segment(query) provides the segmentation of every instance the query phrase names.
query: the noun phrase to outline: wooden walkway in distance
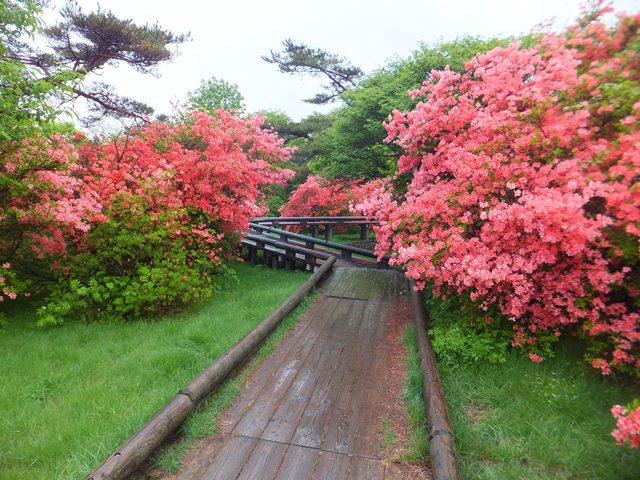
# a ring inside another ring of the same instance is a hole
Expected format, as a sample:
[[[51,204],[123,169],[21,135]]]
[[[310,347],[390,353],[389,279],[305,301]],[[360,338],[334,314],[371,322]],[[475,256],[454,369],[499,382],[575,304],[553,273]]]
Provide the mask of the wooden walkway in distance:
[[[401,478],[394,464],[385,461],[382,450],[386,406],[391,400],[386,387],[390,351],[383,341],[390,314],[408,287],[401,273],[390,270],[371,270],[343,267],[334,269],[321,288],[319,296],[295,327],[270,356],[253,374],[240,396],[222,418],[220,434],[201,445],[185,468],[175,478],[186,480],[243,479],[358,479],[379,480]]]

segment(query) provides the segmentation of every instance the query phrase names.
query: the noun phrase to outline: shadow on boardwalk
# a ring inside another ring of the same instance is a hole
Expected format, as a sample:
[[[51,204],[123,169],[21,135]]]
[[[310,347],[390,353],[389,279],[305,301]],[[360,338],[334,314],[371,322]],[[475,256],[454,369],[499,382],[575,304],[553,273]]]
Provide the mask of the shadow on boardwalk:
[[[256,371],[237,400],[222,417],[220,434],[201,443],[181,472],[174,478],[199,480],[228,479],[388,479],[403,478],[398,466],[384,460],[383,443],[385,416],[390,402],[397,402],[387,387],[392,350],[383,342],[390,316],[408,287],[402,275],[394,271],[366,270],[355,268],[336,268],[321,287],[319,296],[291,333]]]

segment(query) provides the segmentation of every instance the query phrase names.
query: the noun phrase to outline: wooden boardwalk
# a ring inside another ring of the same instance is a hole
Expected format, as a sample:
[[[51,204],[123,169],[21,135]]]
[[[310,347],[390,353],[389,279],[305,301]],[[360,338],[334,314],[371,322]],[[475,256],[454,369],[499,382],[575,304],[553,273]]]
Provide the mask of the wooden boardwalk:
[[[386,406],[391,400],[385,387],[391,351],[382,340],[391,314],[407,287],[404,277],[398,272],[343,267],[334,269],[321,288],[320,295],[291,333],[256,371],[235,403],[224,415],[221,424],[221,434],[203,443],[176,478],[193,480],[236,479],[388,479],[401,478],[395,466],[385,461],[382,450]]]

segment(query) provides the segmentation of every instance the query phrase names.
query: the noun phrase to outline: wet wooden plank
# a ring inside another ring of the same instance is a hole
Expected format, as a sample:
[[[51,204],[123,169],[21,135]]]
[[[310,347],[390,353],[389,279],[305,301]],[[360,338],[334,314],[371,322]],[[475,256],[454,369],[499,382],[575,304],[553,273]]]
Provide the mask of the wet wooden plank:
[[[234,403],[230,409],[225,413],[221,422],[221,429],[223,433],[232,433],[236,428],[238,423],[248,411],[256,408],[255,403],[267,389],[270,394],[279,392],[275,387],[281,387],[287,376],[293,373],[289,364],[293,352],[309,352],[329,321],[332,313],[338,304],[337,300],[324,297],[320,297],[305,314],[300,320],[298,325],[302,325],[301,329],[295,329],[275,350],[253,375],[252,382],[247,385],[240,396]],[[241,430],[235,432],[242,434]]]
[[[265,382],[265,386],[238,422],[233,432],[238,435],[250,436],[260,438],[265,428],[303,366],[307,357],[311,354],[318,339],[322,334],[326,335],[340,319],[340,312],[349,309],[350,305],[342,301],[332,301],[333,308],[321,311],[314,321],[317,321],[321,328],[314,330],[315,334],[304,339],[305,348],[293,349],[283,361],[275,377]]]
[[[368,479],[371,480],[383,480],[385,475],[385,466],[383,461],[364,457],[354,457],[351,462],[349,474],[348,478],[354,480]]]
[[[237,480],[245,480],[270,479],[274,478],[281,465],[287,450],[288,445],[262,440],[258,440],[256,445],[249,458],[248,458],[244,467],[237,477],[225,477],[228,478],[237,478]]]
[[[389,349],[384,343],[384,338],[388,325],[388,318],[394,304],[387,302],[379,302],[376,321],[376,330],[370,344],[370,364],[361,387],[361,393],[357,400],[359,405],[356,409],[351,429],[355,429],[354,435],[355,439],[351,448],[351,452],[359,455],[376,456],[380,455],[385,416],[385,405],[388,399],[383,386],[387,384],[386,379],[386,366],[390,363]]]
[[[308,357],[265,429],[261,438],[274,441],[289,442],[322,375],[329,360],[344,357],[343,347],[356,334],[366,303],[352,300],[342,300],[345,306],[349,306],[348,310],[337,308],[334,313],[336,317],[334,326],[323,339],[317,341],[313,350]]]
[[[398,477],[398,469],[377,458],[381,453],[386,395],[385,388],[390,349],[383,343],[389,317],[404,287],[403,277],[395,271],[366,270],[355,268],[340,268],[326,280],[321,296],[300,321],[303,326],[297,327],[256,372],[237,402],[228,412],[230,429],[243,441],[226,441],[216,452],[204,475],[189,478],[334,479],[344,478],[380,480]],[[223,475],[213,471],[221,467]]]
[[[205,480],[225,480],[231,478],[235,478],[241,472],[258,441],[256,438],[234,437],[227,437],[224,446],[217,451],[215,456],[209,465],[198,479]],[[177,478],[181,480],[186,480],[186,477],[178,476]]]
[[[290,442],[295,444],[313,447],[321,447],[326,423],[332,412],[332,405],[342,382],[342,378],[348,364],[346,360],[352,351],[360,332],[362,319],[365,311],[366,302],[354,300],[354,304],[357,308],[346,321],[345,329],[337,332],[341,337],[340,344],[342,348],[339,353],[332,354],[324,368],[299,420]]]
[[[367,326],[364,320],[365,311],[357,331],[351,338],[350,342],[344,353],[338,360],[335,371],[325,371],[325,377],[320,383],[320,388],[316,391],[311,403],[311,412],[307,411],[306,415],[302,418],[292,439],[294,443],[305,446],[321,448],[327,448],[328,443],[334,446],[335,432],[330,431],[330,427],[337,417],[342,415],[339,398],[352,395],[352,385],[354,377],[365,362],[366,356],[360,354],[360,350],[358,346],[366,335],[365,329]],[[331,442],[326,441],[329,437]],[[364,301],[355,301],[365,303]]]
[[[347,268],[340,268],[343,272],[341,276],[339,281],[331,292],[331,296],[338,297],[346,297],[345,293],[350,287],[352,283],[357,281],[357,276],[360,269],[352,267]]]
[[[290,445],[286,453],[282,463],[276,475],[274,480],[311,479],[315,466],[319,451],[315,449]]]
[[[312,478],[315,480],[335,480],[348,478],[348,476],[351,460],[350,456],[334,452],[320,452],[317,459],[315,469]]]
[[[376,304],[368,301],[361,327],[356,336],[356,340],[348,356],[344,358],[345,368],[343,377],[333,387],[335,394],[331,403],[331,411],[324,429],[322,448],[334,451],[347,452],[353,439],[349,437],[348,427],[351,423],[354,415],[354,403],[358,396],[358,385],[366,374],[366,370],[369,363],[369,353],[365,349],[375,328],[375,322]]]
[[[327,278],[322,286],[319,291],[324,295],[328,296],[332,296],[337,287],[343,282],[349,282],[347,271],[350,269],[343,267],[335,267]]]
[[[351,282],[346,286],[344,290],[341,294],[342,297],[351,298],[361,298],[356,296],[356,292],[358,288],[363,282],[365,276],[368,272],[364,270],[350,268],[348,272],[349,277],[351,278]]]
[[[213,437],[199,444],[198,448],[195,453],[195,458],[183,464],[183,468],[175,479],[186,480],[202,479],[205,471],[216,457],[217,453],[225,444],[225,437]]]
[[[362,362],[354,362],[353,377],[350,381],[343,380],[344,388],[342,393],[335,402],[334,407],[343,415],[334,417],[335,422],[330,422],[327,431],[325,448],[344,453],[352,453],[364,455],[375,455],[379,453],[379,446],[375,444],[371,445],[361,445],[362,451],[356,450],[356,441],[361,423],[370,424],[374,429],[378,429],[382,420],[381,410],[373,411],[368,404],[374,403],[381,405],[386,391],[378,385],[378,390],[367,390],[366,386],[374,369],[384,367],[376,351],[376,346],[380,344],[386,325],[386,319],[388,311],[388,303],[369,301],[367,307],[363,321],[364,326],[360,340],[352,355],[362,358]]]
[[[372,281],[376,273],[374,270],[359,270],[353,274],[356,276],[343,296],[347,297],[363,299],[371,299],[371,293]]]
[[[335,288],[335,285],[338,279],[343,273],[343,269],[334,264],[334,267],[329,275],[325,279],[320,287],[317,291],[323,295],[330,295],[331,291]]]

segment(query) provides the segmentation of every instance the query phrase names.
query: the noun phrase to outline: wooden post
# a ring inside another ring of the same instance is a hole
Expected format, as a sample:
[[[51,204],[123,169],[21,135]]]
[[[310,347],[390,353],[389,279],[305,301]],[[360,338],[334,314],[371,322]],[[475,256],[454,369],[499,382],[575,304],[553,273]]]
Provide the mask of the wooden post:
[[[258,252],[259,250],[263,250],[263,258],[266,264],[267,262],[267,255],[265,245],[263,242],[256,241],[256,263],[258,263]]]
[[[332,240],[333,228],[333,224],[327,224],[325,227],[325,239],[329,241]]]
[[[360,225],[360,240],[364,241],[368,240],[369,234],[369,225],[367,224],[364,224]]]
[[[388,269],[389,267],[389,257],[384,256],[381,260],[377,262],[377,268],[380,269]]]
[[[285,253],[284,262],[284,268],[287,269],[291,270],[295,270],[295,252],[291,250],[287,250]]]
[[[95,470],[85,480],[122,480],[130,475],[167,439],[195,408],[198,404],[254,351],[275,328],[302,300],[321,280],[334,263],[335,258],[329,258],[316,273],[309,278],[303,285],[237,344],[214,362],[180,392],[148,422],[113,453]]]
[[[418,348],[420,358],[423,380],[423,394],[426,407],[429,432],[429,451],[433,476],[433,480],[460,480],[460,475],[457,464],[453,432],[449,421],[446,404],[435,357],[428,334],[428,318],[422,294],[416,290],[415,284],[411,281],[412,300]]]
[[[318,235],[318,225],[316,224],[312,224],[311,229],[311,234],[313,237],[317,237]]]
[[[258,256],[258,248],[249,246],[248,249],[248,253],[249,251],[248,257],[249,261],[253,264],[257,264]]]

